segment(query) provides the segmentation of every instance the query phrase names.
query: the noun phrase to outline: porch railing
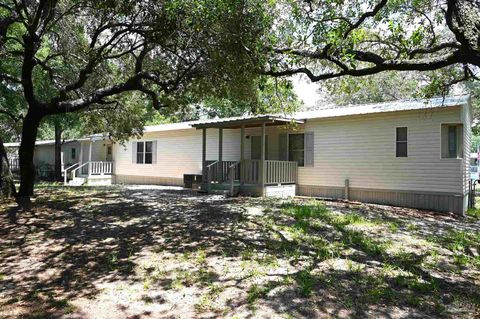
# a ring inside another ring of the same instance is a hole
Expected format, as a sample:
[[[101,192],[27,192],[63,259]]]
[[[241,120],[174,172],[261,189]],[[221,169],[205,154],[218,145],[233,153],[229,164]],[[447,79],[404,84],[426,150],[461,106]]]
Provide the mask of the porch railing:
[[[71,174],[73,179],[73,174],[74,174],[73,170],[74,170],[81,164],[78,162],[64,169],[63,170],[64,184],[67,185],[69,178],[69,174]]]
[[[239,162],[235,161],[221,161],[223,162],[215,161],[206,161],[206,172],[207,176],[204,176],[204,179],[210,181],[208,182],[213,182],[220,183],[224,181],[229,180],[230,174],[230,167]],[[234,175],[234,179],[237,180],[240,178],[240,169],[237,164],[235,170],[232,171]]]
[[[113,173],[113,162],[91,161],[90,162],[86,162],[77,167],[72,170],[72,178],[75,178],[78,172],[78,175],[89,175],[87,176],[96,175],[112,175]]]
[[[204,179],[208,184],[213,183],[221,183],[227,181],[231,183],[235,180],[239,180],[245,184],[260,184],[261,160],[244,160],[243,162],[229,161],[225,161],[221,163],[218,161],[208,161],[206,167]],[[265,178],[264,183],[268,185],[277,184],[292,184],[297,182],[298,163],[294,161],[265,160]],[[224,176],[221,180],[220,176]]]
[[[111,175],[113,172],[113,162],[91,161],[89,167],[89,171],[90,171],[89,175]]]
[[[266,160],[265,163],[266,176],[265,180],[265,184],[279,184],[296,183],[297,179],[297,171],[298,163],[295,161],[284,161],[270,160]]]
[[[19,171],[20,167],[19,166],[19,159],[17,158],[10,158],[9,161],[9,165],[11,172],[15,172]]]
[[[258,184],[260,180],[259,178],[260,176],[260,160],[245,160],[241,163],[240,167],[241,173],[241,179],[243,183],[250,184]]]

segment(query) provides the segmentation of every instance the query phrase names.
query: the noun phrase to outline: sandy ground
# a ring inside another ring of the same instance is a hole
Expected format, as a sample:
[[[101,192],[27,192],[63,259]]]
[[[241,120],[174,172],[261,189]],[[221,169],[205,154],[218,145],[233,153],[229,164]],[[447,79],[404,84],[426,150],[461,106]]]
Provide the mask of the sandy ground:
[[[457,220],[453,217],[424,211],[358,203],[269,200],[200,195],[192,191],[173,187],[131,186],[103,188],[75,188],[45,187],[40,189],[31,209],[11,218],[16,209],[12,202],[0,203],[0,230],[0,318],[334,318],[366,317],[377,318],[472,318],[479,315],[480,295],[479,222],[475,220]]]

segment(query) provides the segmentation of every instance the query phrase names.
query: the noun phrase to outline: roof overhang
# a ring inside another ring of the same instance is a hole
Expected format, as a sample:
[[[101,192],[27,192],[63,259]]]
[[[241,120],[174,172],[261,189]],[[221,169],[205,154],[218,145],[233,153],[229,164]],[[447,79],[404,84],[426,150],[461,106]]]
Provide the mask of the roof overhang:
[[[216,128],[237,129],[243,126],[248,127],[258,127],[264,124],[267,126],[271,126],[291,124],[302,124],[305,122],[303,120],[299,120],[292,118],[270,115],[262,115],[260,116],[239,118],[220,120],[222,119],[214,120],[210,120],[191,124],[191,126],[197,129],[210,128]]]

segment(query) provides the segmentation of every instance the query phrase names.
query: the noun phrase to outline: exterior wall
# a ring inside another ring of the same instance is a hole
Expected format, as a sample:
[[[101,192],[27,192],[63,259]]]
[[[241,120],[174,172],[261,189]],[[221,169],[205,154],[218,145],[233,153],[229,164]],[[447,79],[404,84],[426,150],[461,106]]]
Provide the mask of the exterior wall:
[[[64,155],[64,163],[66,167],[70,166],[78,162],[79,161],[80,147],[80,143],[78,142],[71,142],[73,143],[69,143],[62,145],[62,151]],[[76,157],[72,158],[72,149],[75,148],[75,156]]]
[[[345,198],[345,180],[349,179],[349,198],[353,200],[445,211],[463,212],[468,183],[469,166],[470,125],[471,117],[469,107],[456,106],[447,108],[397,112],[308,120],[304,125],[281,127],[267,127],[266,133],[268,137],[268,159],[279,159],[279,134],[309,132],[314,132],[314,167],[299,167],[298,172],[297,194],[302,195],[341,198]],[[157,162],[153,164],[136,164],[132,162],[132,140],[123,146],[118,144],[114,145],[115,179],[116,183],[152,183],[174,185],[182,185],[184,174],[201,174],[202,131],[193,129],[146,133],[140,140],[148,141],[153,140],[157,141]],[[441,158],[441,123],[464,123],[464,159]],[[224,160],[240,160],[240,130],[223,130],[223,142]],[[395,158],[396,127],[408,127],[408,158]],[[207,129],[207,160],[218,160],[218,129]],[[260,135],[261,128],[250,128],[246,130],[245,151],[245,158],[250,159],[250,136]]]
[[[470,173],[470,159],[471,149],[472,131],[471,127],[472,121],[472,115],[471,102],[469,99],[469,104],[465,105],[462,109],[462,120],[464,133],[463,156],[462,170],[463,180],[463,211],[467,210],[468,206]]]
[[[441,158],[441,123],[464,123],[465,147],[469,146],[470,140],[469,136],[470,122],[464,115],[463,107],[459,106],[440,110],[436,109],[329,119],[318,119],[307,121],[304,129],[315,133],[314,167],[299,167],[298,185],[298,194],[303,195],[341,198],[345,196],[344,186],[345,180],[349,179],[349,199],[378,203],[462,213],[463,208],[465,181],[468,171],[468,160],[460,159]],[[408,127],[408,158],[395,158],[395,127]]]
[[[97,141],[92,141],[92,155],[91,160],[94,161],[106,161],[106,148],[107,144],[110,144],[111,142],[107,140],[95,140]],[[88,141],[82,141],[83,149],[82,162],[88,162],[89,160],[89,146],[90,142]],[[80,144],[77,149],[78,155],[79,158],[80,156]]]
[[[315,135],[314,167],[307,167],[299,168],[299,184],[325,186],[344,187],[345,179],[349,180],[351,188],[383,189],[413,191],[431,191],[461,194],[463,185],[461,170],[462,160],[442,158],[440,152],[441,139],[440,128],[442,123],[462,123],[460,106],[451,109],[402,112],[374,115],[339,118],[335,119],[318,119],[308,121],[305,126],[305,131],[313,131]],[[400,158],[395,157],[395,151],[396,127],[408,127],[408,157]]]
[[[55,154],[54,145],[39,145],[35,147],[34,156],[34,163],[36,166],[49,165],[53,166],[55,161]],[[65,159],[64,157],[65,164],[72,164],[78,161],[71,158],[71,149],[76,147],[76,151],[77,155],[76,157],[78,160],[80,149],[80,142],[70,142],[62,144],[62,152],[64,153]]]
[[[130,180],[139,183],[147,182],[160,183],[167,181],[169,185],[181,185],[183,182],[183,174],[202,174],[202,131],[193,128],[173,131],[158,132],[146,133],[141,139],[133,141],[157,141],[157,160],[155,164],[139,164],[133,163],[132,146],[132,141],[128,141],[125,145],[115,144],[113,150],[113,155],[115,163],[115,174],[118,176],[116,182],[126,182]],[[240,160],[240,134],[239,130],[223,130],[223,160]],[[207,129],[207,160],[218,160],[218,129]]]
[[[34,162],[35,166],[48,165],[54,165],[54,146],[52,145],[40,145],[35,147],[34,156]]]

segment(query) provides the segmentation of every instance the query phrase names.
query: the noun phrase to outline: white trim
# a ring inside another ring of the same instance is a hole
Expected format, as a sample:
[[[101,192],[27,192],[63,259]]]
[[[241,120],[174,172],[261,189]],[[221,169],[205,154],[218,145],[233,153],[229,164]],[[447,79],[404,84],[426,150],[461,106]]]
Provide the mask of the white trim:
[[[290,158],[290,147],[289,149],[290,143],[290,135],[300,135],[300,134],[304,136],[305,138],[305,130],[301,131],[303,132],[288,132],[287,135],[287,161],[292,161]],[[299,165],[296,167],[301,168],[305,167],[305,153],[304,156],[304,163],[303,165]],[[305,151],[305,146],[304,144],[303,151],[304,153]]]
[[[409,147],[410,135],[409,131],[410,131],[408,126],[397,126],[395,127],[394,136],[394,158],[398,159],[402,159],[409,158]],[[405,141],[399,141],[402,142],[406,142],[407,146],[407,156],[397,156],[397,129],[399,128],[406,128],[407,130],[407,140]]]
[[[154,140],[138,140],[134,142],[137,143],[137,146],[135,154],[135,163],[133,164],[140,165],[153,165],[154,160],[154,156],[153,152],[154,152],[153,148]],[[148,142],[152,143],[152,151],[147,153],[153,154],[152,155],[152,162],[150,163],[145,163],[145,155],[147,154],[146,149],[146,143],[148,143]],[[138,143],[144,143],[143,150],[143,163],[140,163],[139,164],[137,154],[138,156]],[[112,155],[113,157],[113,154]]]
[[[455,161],[462,160],[464,159],[463,155],[461,158],[459,155],[457,151],[457,157],[443,157],[442,138],[442,126],[445,125],[454,125],[458,126],[459,125],[466,126],[461,122],[441,122],[439,126],[440,144],[439,150],[440,160],[445,161]],[[465,133],[463,129],[462,132],[462,139],[463,147],[465,147],[465,143],[464,139],[465,137]],[[447,145],[448,143],[448,136],[447,137]],[[458,135],[457,138],[458,140]],[[447,134],[448,135],[448,131]]]

